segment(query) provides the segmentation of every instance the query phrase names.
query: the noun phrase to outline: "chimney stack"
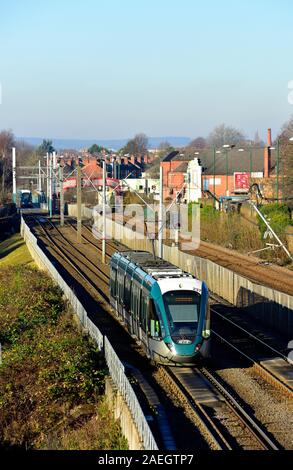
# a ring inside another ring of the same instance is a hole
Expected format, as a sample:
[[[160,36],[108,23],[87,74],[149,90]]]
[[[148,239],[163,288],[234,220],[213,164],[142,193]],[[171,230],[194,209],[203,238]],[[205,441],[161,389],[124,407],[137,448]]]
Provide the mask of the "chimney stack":
[[[271,130],[271,128],[268,128],[267,133],[267,144],[270,148],[272,145]]]
[[[271,151],[270,147],[272,146],[271,129],[270,127],[267,131],[267,145],[264,150],[264,177],[267,178],[270,176],[271,164]]]

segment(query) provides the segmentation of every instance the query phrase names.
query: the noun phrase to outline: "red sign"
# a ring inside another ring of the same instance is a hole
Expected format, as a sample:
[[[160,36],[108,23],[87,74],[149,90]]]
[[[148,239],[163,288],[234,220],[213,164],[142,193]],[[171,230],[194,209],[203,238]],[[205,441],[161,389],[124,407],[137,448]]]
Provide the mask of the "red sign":
[[[234,190],[237,191],[248,191],[249,187],[249,173],[245,172],[235,172],[234,175]]]

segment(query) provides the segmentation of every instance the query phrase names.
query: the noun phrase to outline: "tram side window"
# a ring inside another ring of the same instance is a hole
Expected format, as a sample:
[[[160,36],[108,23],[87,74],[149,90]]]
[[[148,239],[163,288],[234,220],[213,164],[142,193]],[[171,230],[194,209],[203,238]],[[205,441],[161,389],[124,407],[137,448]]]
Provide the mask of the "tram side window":
[[[119,296],[120,303],[124,301],[124,272],[120,271],[119,270],[117,275],[118,285],[118,298]]]
[[[142,331],[146,331],[147,321],[148,307],[149,301],[148,303],[148,298],[144,292],[141,292],[141,301],[139,313],[140,319],[140,327],[144,330]]]
[[[155,338],[159,338],[163,336],[162,335],[160,323],[155,307],[154,302],[152,299],[150,299],[149,306],[148,326],[148,330],[151,336]]]
[[[116,284],[117,274],[117,270],[112,267],[111,269],[110,278],[110,287],[111,295],[114,297],[116,297]]]
[[[132,282],[131,290],[130,305],[130,310],[133,315],[134,313],[134,306],[135,300],[134,302],[135,296],[135,286],[133,280]]]
[[[125,308],[128,312],[130,311],[131,295],[131,281],[130,277],[126,275],[125,278],[125,287],[124,298]]]
[[[135,317],[136,318],[137,318],[139,314],[140,300],[140,286],[139,288],[133,280],[131,290],[131,309]]]

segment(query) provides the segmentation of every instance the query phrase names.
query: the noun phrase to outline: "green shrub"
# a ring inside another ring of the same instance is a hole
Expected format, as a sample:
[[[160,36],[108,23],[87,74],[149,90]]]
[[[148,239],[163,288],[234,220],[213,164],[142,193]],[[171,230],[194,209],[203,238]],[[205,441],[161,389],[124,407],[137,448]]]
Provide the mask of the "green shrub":
[[[2,344],[9,343],[15,343],[18,339],[21,333],[42,324],[55,324],[64,307],[62,300],[61,290],[43,273],[34,269],[19,265],[21,266],[6,267],[0,268],[0,341]]]
[[[32,449],[59,449],[96,449],[104,449],[128,448],[118,424],[113,418],[111,412],[104,401],[104,382],[107,371],[103,356],[94,342],[81,334],[71,313],[62,300],[62,293],[45,274],[27,267],[0,268],[0,337],[3,344],[3,360],[0,366],[0,447]]]
[[[291,219],[290,210],[287,204],[272,203],[264,205],[260,208],[260,211],[264,216],[274,231],[279,235],[283,235],[286,227],[292,223]],[[267,229],[266,225],[258,215],[258,222],[261,234],[262,240]]]
[[[220,212],[210,205],[204,205],[201,209],[200,216],[201,214],[201,219],[206,220],[218,220],[220,216]]]

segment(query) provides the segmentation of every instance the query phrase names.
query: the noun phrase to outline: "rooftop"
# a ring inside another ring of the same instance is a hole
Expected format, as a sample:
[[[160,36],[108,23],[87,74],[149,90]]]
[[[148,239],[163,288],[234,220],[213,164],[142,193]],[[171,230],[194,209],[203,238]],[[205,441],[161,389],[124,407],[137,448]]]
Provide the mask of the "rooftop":
[[[205,149],[193,154],[185,153],[173,152],[166,157],[162,162],[182,161],[182,163],[175,169],[171,172],[181,172],[186,173],[188,162],[196,158],[200,159],[203,169],[203,173],[206,174],[226,175],[228,166],[228,174],[232,175],[236,172],[264,172],[264,148],[252,148],[250,154],[250,149],[244,149],[244,151],[238,151],[241,150],[236,148],[228,150],[222,149],[217,151],[214,161],[214,153],[212,149]],[[271,150],[271,173],[274,174],[276,163],[276,152]]]

